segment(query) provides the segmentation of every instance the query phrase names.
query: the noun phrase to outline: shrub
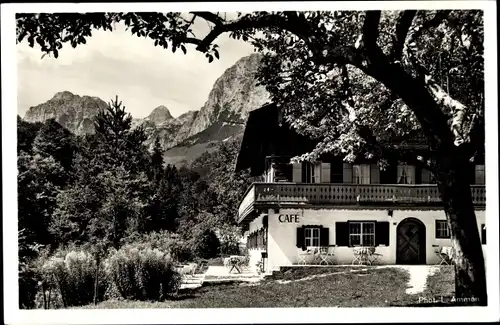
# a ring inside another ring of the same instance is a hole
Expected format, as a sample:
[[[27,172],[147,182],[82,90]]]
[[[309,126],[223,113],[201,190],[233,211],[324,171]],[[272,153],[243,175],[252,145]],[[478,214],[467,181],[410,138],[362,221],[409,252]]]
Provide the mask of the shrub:
[[[97,267],[96,261],[93,255],[82,250],[72,250],[68,251],[62,251],[47,259],[44,263],[42,260],[40,272],[42,280],[42,296],[48,292],[59,291],[62,302],[64,307],[88,305],[93,302]],[[105,274],[103,268],[99,266],[97,296],[97,301],[102,301],[107,285]]]
[[[27,267],[21,267],[18,274],[19,278],[18,280],[19,288],[19,309],[27,309],[36,308],[35,301],[36,294],[38,289],[36,276],[35,272]]]
[[[162,231],[158,232],[152,232],[145,234],[137,234],[126,241],[126,244],[133,245],[138,248],[146,249],[145,248],[157,249],[168,254],[174,262],[183,262],[192,261],[193,257],[192,247],[189,243],[181,239],[179,235],[177,234],[166,231]]]
[[[30,309],[36,307],[35,300],[38,287],[38,274],[34,261],[41,250],[42,246],[35,243],[28,237],[27,230],[23,229],[18,232],[18,251],[19,257],[18,274],[19,296],[19,309]]]
[[[124,299],[145,300],[163,300],[168,296],[177,292],[180,286],[181,278],[179,274],[174,270],[172,260],[168,254],[159,250],[148,247],[141,247],[141,245],[127,245],[112,253],[105,263],[106,270],[115,288]]]
[[[221,255],[237,255],[242,254],[240,247],[241,229],[233,225],[226,224],[218,225],[217,234],[220,241],[220,251]]]
[[[193,236],[191,240],[191,243],[193,247],[193,251],[196,256],[205,259],[209,259],[215,257],[219,254],[220,242],[217,236],[212,229],[207,229],[201,230],[201,229],[194,232]]]

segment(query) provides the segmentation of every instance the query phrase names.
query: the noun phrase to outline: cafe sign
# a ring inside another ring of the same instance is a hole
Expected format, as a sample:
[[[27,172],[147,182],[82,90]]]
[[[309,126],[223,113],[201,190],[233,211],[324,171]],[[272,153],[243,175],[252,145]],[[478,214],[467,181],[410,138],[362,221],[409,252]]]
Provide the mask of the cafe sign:
[[[292,215],[286,214],[282,214],[278,216],[278,221],[281,223],[298,223],[300,222],[299,215]]]

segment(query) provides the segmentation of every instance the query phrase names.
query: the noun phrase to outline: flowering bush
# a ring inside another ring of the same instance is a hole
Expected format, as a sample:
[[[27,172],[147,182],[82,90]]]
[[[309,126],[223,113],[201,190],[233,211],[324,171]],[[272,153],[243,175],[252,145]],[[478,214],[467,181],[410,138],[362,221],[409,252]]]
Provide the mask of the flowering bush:
[[[97,264],[93,255],[82,250],[72,250],[68,251],[62,251],[47,259],[41,263],[40,273],[42,281],[41,285],[42,293],[45,302],[47,299],[46,294],[58,290],[64,307],[87,305],[93,302],[96,279],[96,274],[98,275],[97,300],[102,301],[107,285],[107,283],[104,271],[101,266],[97,271]],[[57,304],[57,291],[54,295],[56,306]]]
[[[147,300],[163,300],[169,295],[176,293],[180,286],[181,280],[181,276],[174,270],[172,260],[169,254],[161,251],[159,249],[129,244],[114,252],[110,256],[105,262],[105,268],[114,288],[124,299]]]

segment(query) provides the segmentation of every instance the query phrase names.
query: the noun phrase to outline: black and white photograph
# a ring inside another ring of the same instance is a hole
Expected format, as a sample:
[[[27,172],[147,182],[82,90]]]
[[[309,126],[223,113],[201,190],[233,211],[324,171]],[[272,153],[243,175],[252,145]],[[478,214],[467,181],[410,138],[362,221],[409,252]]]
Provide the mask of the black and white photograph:
[[[496,3],[492,1],[355,1],[345,2],[119,3],[2,4],[2,124],[5,323],[11,324],[212,323],[454,321],[499,321],[498,256],[498,137]]]

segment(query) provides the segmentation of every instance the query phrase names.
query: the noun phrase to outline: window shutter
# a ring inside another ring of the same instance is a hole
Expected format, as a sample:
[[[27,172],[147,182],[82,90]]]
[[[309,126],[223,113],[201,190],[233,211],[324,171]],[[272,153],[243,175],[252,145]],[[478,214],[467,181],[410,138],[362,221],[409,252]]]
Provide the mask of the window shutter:
[[[381,245],[385,245],[389,246],[389,242],[390,234],[389,227],[390,223],[388,222],[377,222],[375,225],[376,229],[375,230],[375,234],[376,246]]]
[[[352,165],[349,163],[343,163],[343,183],[352,183]]]
[[[329,228],[323,227],[321,228],[320,229],[320,246],[327,247],[325,246],[329,246]]]
[[[380,177],[382,185],[383,184],[397,184],[397,167],[396,167],[394,162],[390,162],[390,164],[386,169],[386,170],[380,172]]]
[[[301,164],[301,181],[302,183],[306,183],[307,181],[307,173],[306,175],[307,171],[306,164],[307,163],[303,162]]]
[[[268,215],[264,215],[262,220],[262,224],[264,228],[267,228],[268,226]]]
[[[475,184],[480,185],[484,185],[485,183],[485,165],[475,165]]]
[[[294,182],[298,183],[302,181],[302,164],[300,163],[294,163],[293,166],[293,174],[292,178],[293,182]]]
[[[409,176],[408,179],[409,184],[416,184],[415,176],[416,174],[415,170],[415,166],[413,165],[407,165],[407,175]]]
[[[421,184],[431,184],[431,178],[430,171],[428,169],[424,168],[422,168],[421,171]]]
[[[331,164],[329,163],[321,163],[321,183],[329,183],[331,178],[330,174],[331,172]]]
[[[415,176],[414,183],[417,184],[422,184],[422,168],[419,166],[415,166]]]
[[[322,171],[322,167],[321,163],[316,163],[313,165],[314,171],[314,179],[311,181],[314,183],[321,183],[322,181],[322,177],[321,175]]]
[[[348,246],[349,244],[349,233],[348,222],[337,222],[335,223],[336,245],[339,246]]]
[[[439,238],[438,233],[438,220],[435,220],[435,238]]]
[[[370,184],[380,184],[380,170],[377,164],[371,164],[370,177]]]
[[[343,183],[343,162],[339,159],[337,158],[332,160],[330,164],[330,182],[333,183]]]
[[[304,227],[298,227],[297,230],[296,235],[297,233],[296,240],[296,246],[299,248],[304,248],[304,240],[305,242],[304,233]]]

